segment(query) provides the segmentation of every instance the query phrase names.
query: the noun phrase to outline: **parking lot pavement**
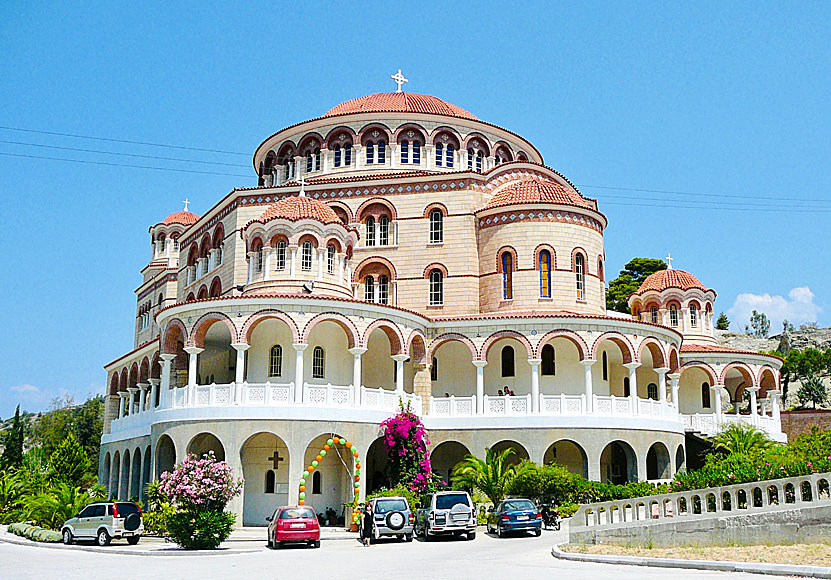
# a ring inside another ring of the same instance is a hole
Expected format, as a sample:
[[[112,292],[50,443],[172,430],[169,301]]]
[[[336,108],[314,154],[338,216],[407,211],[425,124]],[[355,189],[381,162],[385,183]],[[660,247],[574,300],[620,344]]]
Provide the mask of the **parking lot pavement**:
[[[528,535],[500,539],[480,531],[474,541],[449,538],[429,542],[419,541],[408,543],[390,539],[365,548],[356,539],[344,541],[323,541],[320,549],[297,547],[270,550],[254,537],[256,530],[230,542],[233,546],[253,550],[245,553],[232,552],[183,556],[138,555],[69,549],[48,549],[37,546],[0,543],[0,576],[8,570],[7,563],[12,563],[14,579],[104,580],[137,578],[157,580],[192,578],[234,578],[280,580],[301,577],[305,580],[380,577],[398,579],[444,580],[476,577],[532,580],[537,579],[549,580],[555,575],[564,574],[586,580],[608,580],[613,573],[628,578],[665,579],[671,573],[674,580],[718,578],[758,580],[759,576],[687,570],[672,570],[561,561],[551,557],[551,545],[565,540],[565,533],[548,531],[538,538]]]

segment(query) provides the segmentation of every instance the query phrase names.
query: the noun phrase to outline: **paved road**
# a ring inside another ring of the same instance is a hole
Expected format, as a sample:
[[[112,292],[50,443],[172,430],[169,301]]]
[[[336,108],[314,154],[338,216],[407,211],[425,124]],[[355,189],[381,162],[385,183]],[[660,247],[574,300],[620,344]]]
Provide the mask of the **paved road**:
[[[235,580],[255,580],[261,578],[272,580],[361,579],[374,578],[436,580],[472,578],[518,580],[569,578],[592,580],[609,580],[614,577],[676,580],[699,579],[759,580],[761,576],[685,570],[673,570],[559,561],[550,555],[550,545],[562,540],[562,533],[546,532],[539,538],[530,536],[499,539],[480,532],[473,542],[449,539],[427,543],[387,541],[367,548],[352,540],[330,540],[319,549],[287,548],[272,551],[265,548],[264,543],[246,538],[230,543],[233,549],[255,550],[251,553],[198,555],[156,555],[138,556],[101,552],[14,545],[0,542],[0,578],[51,580],[117,580],[139,578],[153,580],[174,580],[224,578]],[[113,543],[113,549],[122,548],[121,543]]]

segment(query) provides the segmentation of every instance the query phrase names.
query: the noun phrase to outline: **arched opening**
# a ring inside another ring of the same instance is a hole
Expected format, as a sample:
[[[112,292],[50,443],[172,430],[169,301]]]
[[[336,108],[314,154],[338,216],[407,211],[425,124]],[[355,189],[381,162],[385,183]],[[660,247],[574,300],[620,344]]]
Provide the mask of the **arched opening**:
[[[680,412],[684,414],[709,413],[716,412],[711,398],[710,386],[714,384],[714,377],[707,367],[689,366],[682,369],[679,381],[679,398]]]
[[[288,504],[290,466],[289,451],[285,441],[273,433],[263,432],[251,436],[243,444],[240,450],[240,459],[242,466],[244,482],[243,497],[243,526],[267,526],[265,518],[271,515],[275,507]]]
[[[214,383],[223,384],[232,382],[235,378],[228,370],[234,366],[236,359],[236,351],[231,347],[232,335],[227,325],[215,320],[208,328],[204,338],[204,351],[198,354],[197,377],[197,384],[201,385]]]
[[[292,330],[284,320],[277,318],[268,318],[264,317],[254,322],[252,326],[247,329],[247,339],[250,347],[246,352],[246,374],[245,379],[251,383],[263,383],[267,381],[278,384],[287,384],[294,380],[295,359],[292,345],[295,341]],[[275,347],[279,347],[280,355],[279,363],[271,353],[275,352]]]
[[[118,499],[119,493],[119,478],[121,466],[120,455],[119,450],[114,453],[110,477],[107,484],[108,486],[108,496],[112,499]]]
[[[634,450],[628,443],[621,441],[613,441],[606,446],[600,456],[600,462],[601,482],[620,484],[637,481],[637,458]]]
[[[743,364],[729,365],[723,375],[723,383],[730,397],[734,412],[738,414],[742,411],[749,412],[749,393],[747,403],[744,402],[746,389],[750,387],[754,386],[754,379],[749,367]]]
[[[588,476],[588,458],[584,448],[575,442],[568,440],[561,440],[552,444],[545,452],[543,460],[545,464],[556,463],[563,466],[571,473],[587,478]]]
[[[401,353],[401,339],[391,327],[386,326],[373,328],[366,342],[367,352],[363,355],[362,368],[362,383],[368,388],[383,388],[394,391],[396,385],[397,363],[390,356]],[[405,387],[412,384],[413,379],[412,372],[412,365],[405,365],[405,376],[404,381]]]
[[[629,344],[619,337],[604,338],[597,346],[595,358],[598,362],[593,367],[592,378],[594,395],[614,395],[620,397],[625,396],[625,386],[624,382],[628,377],[629,370],[623,365],[632,361],[632,355]],[[577,372],[582,372],[583,368],[577,368]]]
[[[197,434],[190,442],[187,449],[187,453],[196,455],[202,457],[212,451],[217,461],[225,461],[225,450],[223,445],[217,437],[211,433],[206,433]]]
[[[122,458],[121,469],[121,474],[119,479],[120,483],[120,488],[118,491],[118,498],[125,501],[130,499],[130,486],[131,480],[130,476],[131,460],[131,455],[129,450],[125,450]]]
[[[306,382],[316,384],[348,385],[352,383],[353,357],[349,352],[350,343],[354,344],[354,336],[352,342],[343,326],[331,320],[324,320],[315,324],[309,333],[307,353],[307,360],[304,360],[304,377]],[[316,357],[318,364],[314,365]]]
[[[390,486],[388,467],[388,456],[383,438],[378,437],[370,446],[365,457],[365,468],[363,472],[365,476],[367,495],[382,488]]]
[[[516,338],[507,335],[485,345],[486,352],[485,357],[488,363],[484,369],[485,394],[489,396],[499,396],[501,391],[503,395],[513,393],[519,397],[530,393],[531,377],[531,366],[526,362],[531,356],[525,344]]]
[[[562,393],[568,395],[579,395],[584,393],[584,367],[580,362],[583,357],[577,344],[570,338],[559,336],[548,340],[538,347],[543,362],[540,371],[540,392],[545,395],[558,395]],[[559,410],[559,406],[555,409],[549,409],[547,404],[559,405],[559,400],[545,400],[541,406],[542,412]]]
[[[669,452],[666,446],[660,442],[655,442],[648,450],[646,459],[647,467],[647,480],[668,480],[672,478]]]
[[[451,485],[451,475],[453,468],[467,456],[471,454],[468,448],[464,445],[455,441],[445,441],[434,448],[430,455],[432,470],[433,473],[439,476],[446,485]]]
[[[134,452],[132,458],[131,478],[129,496],[130,499],[139,499],[142,493],[141,486],[142,462],[141,450],[137,448]]]
[[[166,472],[170,472],[174,469],[176,460],[176,452],[173,440],[167,435],[162,435],[159,439],[156,446],[156,479],[160,478],[162,473]]]
[[[141,492],[140,496],[145,505],[147,502],[147,497],[146,486],[151,480],[151,447],[148,445],[145,450],[143,458],[142,479]]]
[[[108,496],[110,492],[110,483],[111,465],[112,461],[110,453],[106,451],[102,464],[101,476],[98,482],[107,489]]]
[[[496,443],[490,449],[495,453],[501,453],[508,449],[513,449],[514,453],[509,455],[506,461],[509,464],[516,465],[520,463],[521,461],[530,459],[526,448],[516,441],[508,440],[504,440]]]
[[[320,482],[319,484],[320,494],[314,494],[314,476],[307,479],[305,505],[314,509],[316,513],[325,515],[334,511],[336,525],[343,525],[346,515],[346,511],[342,504],[353,504],[355,488],[352,474],[354,470],[354,458],[351,450],[340,444],[336,444],[331,446],[323,460],[319,462],[313,473],[319,473]],[[333,434],[324,434],[315,438],[308,446],[304,455],[304,466],[311,466],[321,450],[324,450],[328,440],[333,438]]]
[[[676,473],[678,473],[686,470],[686,465],[685,450],[683,445],[679,445],[676,451],[675,460],[675,469]]]
[[[472,363],[473,355],[468,344],[459,340],[451,339],[440,344],[432,353],[435,360],[435,370],[431,382],[432,388],[431,392],[433,397],[441,398],[450,396],[459,397],[466,397],[475,396],[476,374],[476,369]],[[471,409],[471,412],[475,411],[475,407]]]

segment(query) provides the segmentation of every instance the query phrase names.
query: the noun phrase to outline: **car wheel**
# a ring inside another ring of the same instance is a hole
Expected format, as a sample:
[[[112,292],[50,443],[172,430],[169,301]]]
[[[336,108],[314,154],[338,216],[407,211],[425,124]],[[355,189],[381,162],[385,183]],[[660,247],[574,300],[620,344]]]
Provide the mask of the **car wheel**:
[[[267,538],[267,546],[269,549],[273,549],[274,547],[273,541],[269,538]]]
[[[313,540],[312,547],[315,548],[320,548],[321,542],[320,540],[315,540],[314,542]]]
[[[138,544],[140,540],[140,536],[132,536],[127,538],[127,541],[129,545],[136,545]]]
[[[467,540],[471,541],[475,539],[476,535],[476,534],[475,530],[474,532],[469,532],[467,535]]]
[[[535,536],[537,536],[537,537],[541,536],[542,530],[538,528],[534,531]]]
[[[409,534],[405,534],[404,536],[404,540],[407,542],[412,542],[413,540],[413,534],[411,533]]]
[[[63,544],[68,545],[72,545],[73,541],[73,537],[71,531],[68,529],[64,529],[62,534],[62,538]]]
[[[503,538],[505,536],[505,532],[501,526],[498,526],[497,529],[497,534],[499,538]]]
[[[98,531],[96,538],[98,546],[104,547],[109,545],[111,541],[111,537],[105,528]]]

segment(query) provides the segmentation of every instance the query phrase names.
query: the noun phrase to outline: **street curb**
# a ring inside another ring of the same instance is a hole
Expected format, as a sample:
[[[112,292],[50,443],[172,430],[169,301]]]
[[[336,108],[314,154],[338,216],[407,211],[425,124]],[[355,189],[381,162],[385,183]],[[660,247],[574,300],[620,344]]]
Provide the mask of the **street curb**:
[[[824,567],[725,561],[694,560],[608,555],[582,554],[564,551],[560,549],[561,544],[554,544],[551,551],[553,557],[564,560],[623,565],[627,565],[681,569],[693,569],[713,571],[738,572],[771,575],[831,579],[831,567]]]
[[[5,543],[40,548],[62,550],[82,551],[96,553],[137,556],[191,556],[224,555],[255,553],[260,550],[225,549],[211,550],[199,550],[189,551],[172,547],[167,551],[148,551],[130,550],[107,547],[87,546],[76,544],[69,546],[59,543],[53,543],[37,542],[5,533],[0,536],[0,543]]]

